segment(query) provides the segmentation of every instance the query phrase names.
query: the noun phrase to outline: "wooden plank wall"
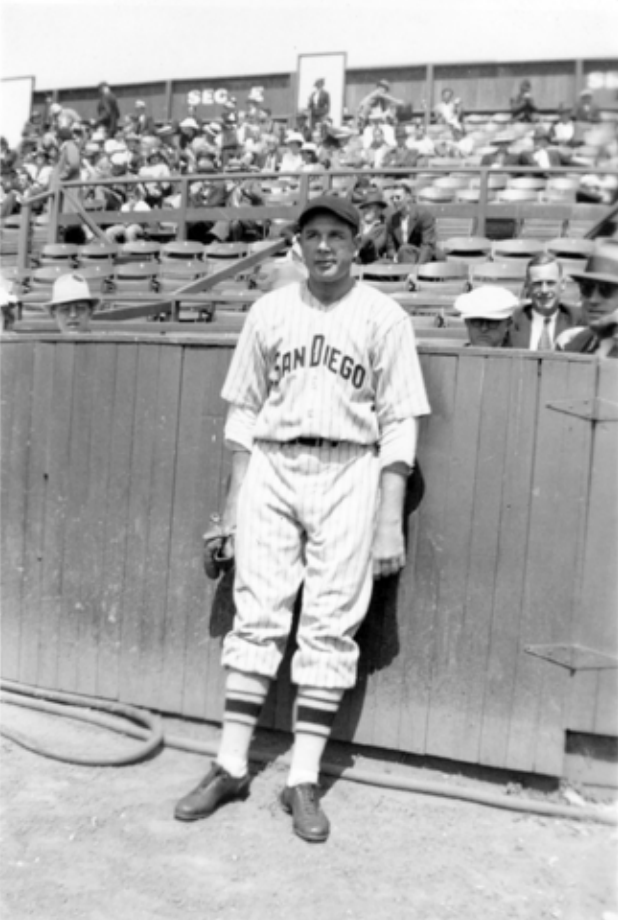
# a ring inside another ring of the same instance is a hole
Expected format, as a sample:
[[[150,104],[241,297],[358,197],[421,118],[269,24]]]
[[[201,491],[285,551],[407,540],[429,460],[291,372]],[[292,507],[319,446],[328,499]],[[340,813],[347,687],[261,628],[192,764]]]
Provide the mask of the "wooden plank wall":
[[[576,62],[572,60],[559,61],[534,61],[519,63],[437,64],[434,69],[434,103],[439,101],[441,90],[448,85],[461,97],[466,111],[508,111],[510,98],[523,78],[530,78],[537,103],[541,108],[555,108],[561,103],[571,105],[575,102],[579,88],[576,84]],[[200,78],[171,81],[172,118],[181,119],[186,115],[188,93],[192,90],[224,88],[237,97],[239,108],[244,108],[249,90],[254,85],[264,85],[266,102],[275,116],[293,118],[295,72],[259,76]],[[422,100],[427,98],[428,64],[395,67],[348,69],[346,73],[345,105],[354,113],[362,97],[375,88],[378,79],[384,78],[390,80],[392,95],[413,104],[415,111],[419,110]],[[146,99],[155,120],[167,119],[167,87],[163,82],[144,84],[127,84],[113,87],[123,115],[133,111],[134,101],[139,98]],[[74,107],[88,119],[96,116],[97,87],[61,89],[57,94],[60,102],[69,107]],[[584,76],[598,72],[614,74],[618,72],[618,59],[581,61]],[[616,107],[615,90],[613,86],[595,92],[596,103],[611,109]],[[217,117],[224,110],[219,106],[198,108],[199,118]],[[51,95],[53,90],[34,92],[33,107],[42,109],[47,95]]]
[[[340,739],[467,762],[561,776],[566,729],[615,734],[615,671],[574,672],[526,652],[525,647],[574,642],[616,656],[615,591],[617,422],[596,423],[551,409],[548,402],[616,395],[615,368],[581,356],[538,356],[523,352],[484,352],[420,345],[421,357],[433,413],[423,424],[419,453],[428,484],[425,500],[408,527],[408,566],[398,583],[379,584],[359,639],[362,650],[360,680],[339,713],[335,733]],[[224,495],[227,460],[222,446],[223,404],[218,393],[231,355],[229,344],[110,335],[69,342],[57,336],[5,336],[2,340],[2,674],[6,678],[113,699],[217,722],[222,712],[221,642],[233,615],[229,578],[215,587],[201,572],[201,534]],[[289,729],[292,695],[285,671],[265,715],[265,724]]]

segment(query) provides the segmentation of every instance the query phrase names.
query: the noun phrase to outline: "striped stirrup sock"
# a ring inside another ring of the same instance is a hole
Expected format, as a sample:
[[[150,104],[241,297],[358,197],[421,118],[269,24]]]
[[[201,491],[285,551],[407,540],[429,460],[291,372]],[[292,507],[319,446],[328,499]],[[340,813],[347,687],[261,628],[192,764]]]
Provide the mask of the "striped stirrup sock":
[[[233,776],[238,777],[245,776],[248,770],[248,753],[253,733],[261,712],[270,684],[270,679],[259,675],[250,675],[235,671],[230,671],[227,678],[223,729],[217,762]]]
[[[296,700],[295,737],[290,772],[287,782],[288,787],[304,783],[318,783],[320,762],[334,722],[344,691],[339,689],[327,690],[320,688],[304,688],[299,688]]]

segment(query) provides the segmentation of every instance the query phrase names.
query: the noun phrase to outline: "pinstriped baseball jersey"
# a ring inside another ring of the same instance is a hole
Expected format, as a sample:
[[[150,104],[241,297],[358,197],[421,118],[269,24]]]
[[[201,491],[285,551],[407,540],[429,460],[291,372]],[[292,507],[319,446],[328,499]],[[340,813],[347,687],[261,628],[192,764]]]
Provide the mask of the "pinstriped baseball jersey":
[[[305,282],[299,282],[269,293],[254,304],[241,334],[222,393],[226,401],[253,410],[258,416],[254,434],[257,440],[288,441],[298,437],[318,437],[366,445],[376,443],[385,423],[430,413],[415,343],[413,327],[406,313],[390,297],[358,281],[342,299],[326,307],[312,297]]]

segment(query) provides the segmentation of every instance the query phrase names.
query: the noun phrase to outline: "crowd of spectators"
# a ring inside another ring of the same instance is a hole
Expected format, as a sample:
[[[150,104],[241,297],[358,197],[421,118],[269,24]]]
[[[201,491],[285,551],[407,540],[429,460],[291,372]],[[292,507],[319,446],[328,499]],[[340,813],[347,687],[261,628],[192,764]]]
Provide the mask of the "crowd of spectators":
[[[361,177],[348,191],[357,205],[374,190],[361,174],[365,169],[415,169],[447,159],[467,165],[551,167],[570,164],[592,168],[589,177],[582,180],[580,200],[612,204],[618,196],[617,177],[594,167],[618,168],[618,145],[615,122],[602,122],[589,90],[583,91],[574,110],[562,105],[551,120],[538,111],[529,81],[524,80],[511,101],[511,124],[500,123],[500,132],[485,133],[465,114],[462,102],[451,89],[445,87],[430,117],[413,117],[412,108],[391,93],[389,82],[382,79],[360,102],[355,113],[345,112],[340,126],[330,118],[330,101],[322,79],[317,79],[306,109],[298,113],[292,125],[275,117],[260,95],[250,94],[243,110],[231,96],[217,118],[202,119],[191,105],[182,119],[156,124],[144,100],[135,101],[132,111],[123,113],[107,82],[100,85],[95,119],[89,119],[49,98],[44,110],[34,112],[16,149],[11,149],[4,138],[0,142],[2,218],[19,213],[23,204],[51,188],[53,178],[90,182],[79,194],[83,206],[137,214],[135,223],[107,226],[107,234],[113,241],[134,240],[145,233],[138,212],[180,205],[180,189],[174,175],[196,176],[189,186],[188,206],[260,205],[264,200],[265,176],[276,174],[293,188],[301,174],[310,173],[315,180],[333,170],[354,169]],[[189,227],[189,237],[207,242],[216,239],[254,239],[264,235],[263,225],[245,220],[216,225],[199,222]],[[377,212],[365,207],[368,226],[379,221],[383,206],[377,203]],[[392,252],[392,232],[390,247],[374,246],[380,257]],[[132,184],[108,182],[129,177],[142,180]],[[35,213],[48,205],[40,199],[32,206]],[[403,197],[412,193],[403,182],[399,190]],[[244,173],[237,181],[232,174]]]

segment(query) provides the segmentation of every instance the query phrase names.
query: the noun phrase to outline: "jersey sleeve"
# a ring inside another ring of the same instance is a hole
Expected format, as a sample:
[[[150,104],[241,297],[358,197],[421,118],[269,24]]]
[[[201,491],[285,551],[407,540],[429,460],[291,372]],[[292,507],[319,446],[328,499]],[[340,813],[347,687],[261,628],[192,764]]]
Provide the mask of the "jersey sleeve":
[[[260,412],[268,394],[267,366],[266,357],[259,333],[260,304],[257,300],[249,313],[239,338],[222,391],[222,398],[229,403],[251,411],[256,414]]]
[[[413,326],[409,317],[402,310],[402,317],[382,332],[378,329],[374,359],[375,389],[375,406],[381,433],[390,425],[403,419],[431,414],[417,350]]]

